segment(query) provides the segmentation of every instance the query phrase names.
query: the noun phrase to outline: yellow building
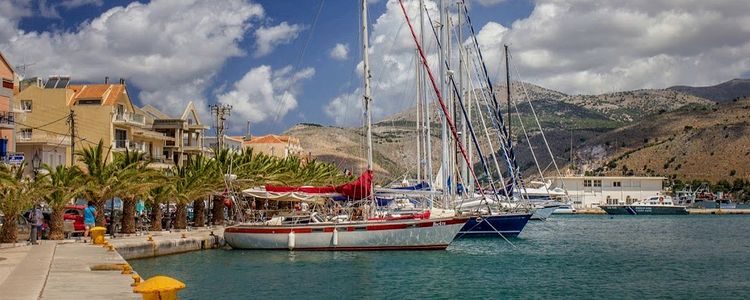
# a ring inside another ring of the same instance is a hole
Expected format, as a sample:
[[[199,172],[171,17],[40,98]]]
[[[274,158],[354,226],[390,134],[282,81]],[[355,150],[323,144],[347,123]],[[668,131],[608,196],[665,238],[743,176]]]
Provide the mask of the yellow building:
[[[243,142],[243,148],[251,148],[266,154],[283,158],[290,156],[300,156],[303,150],[300,144],[299,139],[291,136],[277,135],[270,134],[272,135],[256,136],[251,138]]]
[[[73,142],[76,151],[96,144],[101,140],[110,151],[122,151],[126,149],[143,152],[149,157],[157,156],[163,153],[166,142],[175,140],[151,129],[151,125],[145,115],[134,106],[123,80],[118,84],[97,84],[69,85],[70,77],[53,76],[42,86],[40,81],[27,83],[17,96],[23,115],[17,117],[18,151],[24,153],[26,157],[40,156],[43,163],[53,166],[71,163],[70,114],[74,115],[75,130]]]

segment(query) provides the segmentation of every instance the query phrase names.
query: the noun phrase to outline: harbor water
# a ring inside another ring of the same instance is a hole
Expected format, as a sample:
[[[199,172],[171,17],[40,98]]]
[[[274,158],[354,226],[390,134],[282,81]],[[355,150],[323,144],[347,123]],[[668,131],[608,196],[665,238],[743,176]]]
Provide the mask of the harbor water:
[[[446,251],[312,252],[212,250],[130,261],[133,268],[145,278],[157,275],[167,275],[185,282],[188,287],[180,292],[181,299],[250,299],[254,298],[345,299],[505,299],[509,298],[640,299],[666,298],[750,299],[750,216],[604,216],[554,216],[545,222],[530,222],[519,237],[510,239],[511,244],[500,238],[476,238],[456,240]]]

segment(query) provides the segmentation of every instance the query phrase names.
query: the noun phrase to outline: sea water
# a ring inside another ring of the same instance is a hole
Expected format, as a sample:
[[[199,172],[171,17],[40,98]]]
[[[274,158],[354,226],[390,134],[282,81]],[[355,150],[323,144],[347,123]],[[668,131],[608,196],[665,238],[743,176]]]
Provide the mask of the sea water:
[[[156,275],[167,275],[183,281],[188,287],[179,293],[182,299],[484,299],[532,298],[603,299],[645,299],[662,298],[685,299],[750,299],[750,216],[601,216],[554,216],[545,222],[530,222],[519,237],[506,241],[501,238],[466,238],[457,240],[445,251],[316,252],[284,251],[213,250],[131,261],[131,265],[144,279]]]

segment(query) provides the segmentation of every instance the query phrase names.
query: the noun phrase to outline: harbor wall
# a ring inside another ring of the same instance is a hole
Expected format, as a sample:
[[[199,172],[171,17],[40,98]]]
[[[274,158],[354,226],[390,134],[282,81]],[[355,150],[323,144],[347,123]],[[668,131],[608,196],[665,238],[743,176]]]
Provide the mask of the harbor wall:
[[[110,241],[114,246],[118,253],[126,260],[131,259],[147,258],[210,249],[223,248],[224,242],[222,233],[216,234],[194,234],[185,233],[184,235],[179,233],[173,234],[167,236],[151,237],[150,241],[148,236],[143,236],[136,239],[132,238]]]

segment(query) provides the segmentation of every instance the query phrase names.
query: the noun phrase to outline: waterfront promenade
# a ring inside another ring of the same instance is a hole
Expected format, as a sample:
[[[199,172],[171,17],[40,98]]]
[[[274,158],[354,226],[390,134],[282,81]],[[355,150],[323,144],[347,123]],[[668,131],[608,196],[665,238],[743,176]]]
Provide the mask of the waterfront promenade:
[[[141,296],[132,292],[133,274],[122,274],[123,266],[128,265],[127,259],[139,257],[152,257],[218,247],[224,244],[219,238],[224,230],[219,228],[214,230],[205,229],[186,232],[160,232],[151,234],[151,240],[145,235],[122,237],[109,240],[117,251],[109,251],[104,247],[74,240],[54,241],[41,241],[39,245],[9,244],[0,244],[0,294],[4,300],[41,299],[141,299]]]

